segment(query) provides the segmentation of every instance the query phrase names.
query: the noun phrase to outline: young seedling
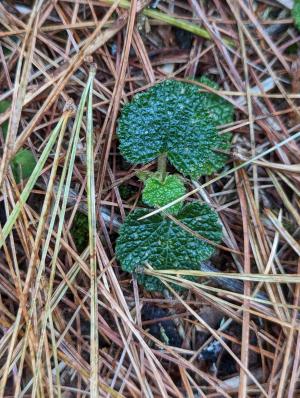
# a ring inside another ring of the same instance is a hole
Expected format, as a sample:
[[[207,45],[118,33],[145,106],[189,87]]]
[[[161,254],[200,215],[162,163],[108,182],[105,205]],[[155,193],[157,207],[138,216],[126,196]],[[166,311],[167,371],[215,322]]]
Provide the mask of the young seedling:
[[[198,86],[173,80],[167,80],[152,87],[146,92],[136,95],[131,102],[124,106],[119,122],[118,133],[121,151],[126,160],[134,164],[142,164],[158,159],[158,170],[154,173],[144,173],[140,176],[145,185],[142,197],[144,203],[153,208],[161,207],[185,195],[185,189],[182,177],[176,174],[172,175],[166,172],[167,159],[179,172],[194,179],[204,175],[209,175],[223,166],[227,159],[226,153],[230,148],[231,134],[218,134],[217,126],[233,121],[233,106],[215,94],[200,91]],[[214,251],[214,243],[220,242],[222,235],[218,214],[207,205],[194,201],[185,205],[181,202],[168,207],[166,211],[141,220],[141,218],[149,213],[149,209],[139,209],[129,214],[121,228],[116,247],[116,255],[124,271],[134,273],[149,263],[154,269],[199,269],[199,264],[210,257]],[[147,290],[160,291],[164,289],[163,283],[154,277],[137,272],[137,279]],[[199,81],[217,90],[217,85],[204,77]]]

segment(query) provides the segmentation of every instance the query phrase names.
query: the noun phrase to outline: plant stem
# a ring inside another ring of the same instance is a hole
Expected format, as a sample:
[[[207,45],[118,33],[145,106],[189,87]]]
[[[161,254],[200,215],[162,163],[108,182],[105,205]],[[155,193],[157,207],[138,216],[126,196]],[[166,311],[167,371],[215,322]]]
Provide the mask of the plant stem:
[[[161,175],[161,179],[163,182],[166,176],[167,157],[166,153],[163,153],[159,155],[157,163],[157,168]]]
[[[187,31],[200,37],[210,40],[213,40],[210,34],[207,30],[202,28],[196,24],[176,17],[171,16],[163,12],[149,8],[144,8],[141,13],[146,16],[158,21],[165,22],[165,23],[179,28]],[[118,6],[122,8],[128,9],[130,6],[130,2],[127,0],[120,0]],[[237,46],[236,45],[233,39],[223,37],[223,42],[229,46],[233,47]],[[103,2],[110,5],[114,3],[114,0],[104,0]]]

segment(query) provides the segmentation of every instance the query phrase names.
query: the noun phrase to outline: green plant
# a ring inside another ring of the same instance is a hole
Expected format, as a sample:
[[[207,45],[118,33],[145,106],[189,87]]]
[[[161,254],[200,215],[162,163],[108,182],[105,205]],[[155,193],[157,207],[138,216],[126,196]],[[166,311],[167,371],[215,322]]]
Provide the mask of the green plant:
[[[88,218],[85,214],[78,212],[75,215],[72,225],[71,232],[71,234],[74,240],[74,242],[78,250],[81,252],[87,247],[89,238]]]
[[[36,161],[31,151],[27,149],[23,148],[18,151],[11,161],[11,166],[14,177],[17,184],[21,182],[21,180],[24,180],[30,177],[36,165]]]
[[[300,0],[295,0],[294,3],[292,11],[292,15],[294,20],[294,23],[297,29],[300,30]]]
[[[182,178],[178,175],[170,175],[166,170],[167,159],[181,173],[192,178],[210,174],[222,167],[227,159],[226,151],[230,148],[231,134],[218,134],[217,126],[233,121],[233,107],[223,99],[215,94],[205,92],[201,93],[196,85],[171,80],[167,80],[152,87],[146,92],[136,95],[131,102],[124,106],[120,119],[117,133],[120,140],[120,149],[126,160],[132,163],[146,163],[158,158],[158,170],[154,173],[141,173],[140,177],[145,185],[142,197],[145,204],[154,208],[159,208],[183,196],[186,192]],[[214,251],[214,243],[220,242],[222,235],[218,214],[207,205],[194,202],[184,205],[181,201],[170,206],[163,212],[147,217],[149,210],[140,208],[129,214],[121,228],[116,247],[116,255],[120,262],[123,270],[134,273],[148,263],[155,269],[199,269],[199,263],[212,255]],[[157,278],[137,272],[137,279],[149,290],[162,290],[165,286]],[[204,76],[200,81],[217,90],[217,85]]]
[[[11,102],[7,100],[3,100],[1,101],[0,102],[0,113],[4,113],[11,105]],[[3,122],[1,126],[4,137],[5,138],[7,134],[8,126],[8,121],[6,120],[7,121]]]
[[[36,161],[31,151],[22,147],[16,154],[12,159],[10,163],[15,180],[17,184],[26,179],[30,177],[36,165]],[[4,100],[0,102],[0,113],[4,113],[11,105],[11,101]],[[8,129],[8,121],[5,121],[1,126],[4,138],[5,139],[7,135]]]
[[[233,107],[215,94],[205,93],[200,94],[197,86],[172,80],[167,80],[150,88],[147,92],[135,96],[131,102],[124,106],[119,123],[118,134],[120,141],[120,149],[126,160],[132,163],[148,163],[164,153],[173,166],[183,174],[195,178],[201,175],[209,175],[223,166],[227,158],[225,154],[215,150],[227,151],[230,146],[231,134],[218,135],[217,126],[231,122],[233,115]],[[209,81],[205,77],[204,85]]]
[[[178,176],[174,175],[168,175],[162,180],[160,173],[153,174],[148,177],[145,181],[145,185],[142,196],[143,202],[149,206],[154,207],[161,207],[175,200],[179,197],[183,196],[186,192],[184,184]],[[182,203],[180,202],[168,208],[169,213],[176,214],[182,207]]]

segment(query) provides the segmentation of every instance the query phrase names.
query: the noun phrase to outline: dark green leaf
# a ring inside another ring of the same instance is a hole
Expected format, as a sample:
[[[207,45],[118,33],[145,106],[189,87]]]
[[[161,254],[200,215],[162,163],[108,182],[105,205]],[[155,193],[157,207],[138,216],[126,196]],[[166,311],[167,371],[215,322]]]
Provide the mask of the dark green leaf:
[[[89,240],[88,218],[85,214],[78,212],[75,215],[72,225],[71,232],[71,234],[74,240],[76,246],[79,251],[81,252],[87,247]]]
[[[129,215],[120,229],[120,233],[116,247],[116,255],[120,262],[123,270],[129,272],[134,272],[144,266],[147,261],[154,269],[199,269],[199,264],[210,257],[214,251],[214,247],[202,240],[194,236],[168,218],[158,214],[142,220],[137,220],[149,212],[144,209],[139,209]],[[216,243],[220,241],[222,234],[218,216],[207,204],[192,203],[185,206],[176,217],[181,222],[200,235]],[[162,290],[164,286],[157,278],[138,273],[138,281],[144,285],[147,290]]]
[[[202,104],[205,108],[209,110],[209,115],[213,118],[216,125],[223,125],[229,123],[233,121],[233,109],[232,105],[219,96],[215,94],[207,92],[201,93],[201,98]],[[218,84],[211,80],[206,76],[202,76],[199,80],[200,83],[204,84],[209,87],[213,88],[214,90],[218,90],[219,88]]]
[[[233,118],[233,109],[231,105],[216,95],[209,93],[199,93],[199,87],[194,85],[173,80],[168,80],[154,86],[144,93],[136,95],[131,102],[124,107],[119,121],[118,134],[120,141],[120,149],[125,158],[132,163],[147,163],[158,157],[162,153],[166,153],[171,163],[181,172],[192,177],[197,177],[204,174],[210,174],[223,166],[227,159],[225,154],[218,152],[218,150],[229,150],[231,134],[218,134],[217,126],[231,122]]]

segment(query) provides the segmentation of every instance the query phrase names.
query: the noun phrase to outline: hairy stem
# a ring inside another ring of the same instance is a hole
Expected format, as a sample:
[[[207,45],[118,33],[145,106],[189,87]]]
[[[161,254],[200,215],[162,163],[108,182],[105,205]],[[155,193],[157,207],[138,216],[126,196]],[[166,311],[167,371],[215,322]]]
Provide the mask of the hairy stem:
[[[164,153],[163,153],[159,155],[157,163],[157,167],[159,172],[160,172],[161,176],[161,179],[163,182],[166,176],[167,157],[168,156]]]

